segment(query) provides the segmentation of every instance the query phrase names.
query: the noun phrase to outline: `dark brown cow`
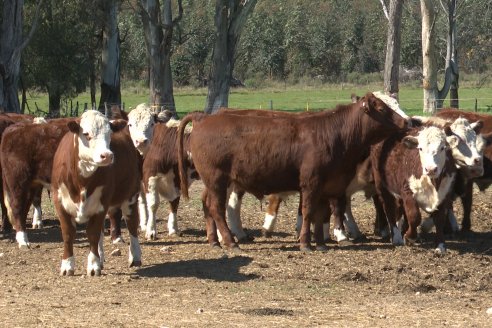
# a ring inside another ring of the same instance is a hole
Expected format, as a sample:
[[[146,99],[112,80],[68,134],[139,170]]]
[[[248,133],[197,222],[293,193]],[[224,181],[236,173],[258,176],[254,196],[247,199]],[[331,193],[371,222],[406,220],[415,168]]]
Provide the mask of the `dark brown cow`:
[[[184,196],[188,196],[183,143],[183,131],[187,123],[193,122],[193,131],[190,138],[190,149],[195,167],[206,187],[203,199],[205,215],[213,218],[223,238],[224,244],[229,247],[237,246],[225,221],[227,187],[235,186],[258,197],[273,193],[289,191],[301,191],[303,199],[303,224],[300,236],[301,249],[306,250],[310,249],[310,237],[309,226],[311,221],[319,226],[327,212],[327,203],[330,198],[344,197],[346,188],[355,173],[355,167],[361,155],[368,147],[394,132],[406,128],[408,117],[400,110],[396,101],[380,94],[369,93],[354,104],[338,106],[334,111],[315,116],[299,117],[267,117],[243,116],[239,121],[235,115],[208,115],[197,113],[187,115],[180,124],[178,152],[180,168],[181,190]],[[315,235],[318,247],[325,249],[323,236]]]
[[[487,114],[476,113],[453,109],[443,109],[436,114],[436,116],[447,120],[454,120],[460,117],[464,117],[471,122],[483,122],[483,125],[480,131],[485,139],[487,144],[483,153],[483,175],[470,179],[459,172],[456,185],[457,187],[461,187],[461,190],[455,190],[458,197],[460,197],[463,207],[463,217],[461,225],[461,230],[466,232],[471,230],[471,210],[473,199],[473,181],[479,186],[480,190],[484,190],[492,184],[492,133],[492,116]]]
[[[393,244],[398,245],[415,243],[417,235],[417,227],[421,221],[420,209],[433,214],[436,226],[436,252],[445,253],[443,231],[446,214],[451,204],[452,189],[456,172],[455,162],[448,145],[446,135],[442,129],[432,126],[413,130],[412,135],[398,134],[391,136],[384,141],[372,147],[371,156],[375,186],[389,224]],[[404,212],[409,226],[403,240],[399,229],[395,223]],[[449,143],[456,143],[457,136],[448,136]]]
[[[119,207],[127,220],[127,225],[130,235],[129,264],[133,266],[141,265],[141,252],[138,240],[138,205],[137,201],[141,179],[139,164],[139,155],[128,132],[124,131],[114,132],[111,136],[111,130],[117,131],[122,129],[127,123],[122,120],[110,123],[101,113],[92,110],[84,113],[81,117],[80,124],[73,122],[68,123],[70,132],[65,135],[59,145],[54,157],[52,176],[52,190],[55,207],[60,221],[64,245],[64,249],[60,273],[64,275],[74,275],[75,263],[73,252],[73,246],[76,230],[76,223],[87,223],[86,229],[90,247],[87,268],[87,275],[100,275],[104,260],[102,231],[104,219],[108,209]]]

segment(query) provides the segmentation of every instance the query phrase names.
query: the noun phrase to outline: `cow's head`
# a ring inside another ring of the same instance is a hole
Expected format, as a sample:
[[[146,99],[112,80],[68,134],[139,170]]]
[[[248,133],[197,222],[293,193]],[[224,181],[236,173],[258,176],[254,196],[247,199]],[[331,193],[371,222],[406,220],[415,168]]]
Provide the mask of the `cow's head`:
[[[169,115],[167,110],[163,113],[156,114],[145,104],[140,104],[128,114],[128,124],[130,135],[135,147],[143,157],[147,152],[153,136],[155,124],[159,122],[164,123],[173,115]]]
[[[471,123],[466,119],[459,117],[451,125],[445,128],[445,131],[448,136],[455,136],[458,138],[450,139],[449,143],[457,168],[461,169],[466,176],[471,177],[477,177],[483,175],[484,170],[483,165],[483,152],[487,142],[480,136],[480,131],[483,125],[482,121]]]
[[[360,98],[358,103],[363,111],[373,119],[390,129],[395,130],[408,128],[410,119],[401,109],[397,100],[381,92],[367,93],[364,97]]]
[[[98,111],[94,110],[88,110],[81,115],[80,123],[73,121],[68,123],[69,130],[78,136],[78,150],[79,160],[87,165],[94,167],[105,166],[109,165],[113,163],[113,152],[109,149],[111,136],[111,132],[120,130],[126,126],[126,121],[122,120],[116,120],[110,123],[106,117]]]
[[[419,152],[419,155],[422,168],[422,173],[429,176],[431,178],[435,178],[440,175],[445,165],[446,159],[446,152],[448,148],[446,135],[441,128],[431,126],[429,127],[425,127],[420,130],[417,136],[405,136],[402,141],[405,146],[409,148],[417,148]],[[450,142],[456,142],[457,137],[455,136],[448,137]]]

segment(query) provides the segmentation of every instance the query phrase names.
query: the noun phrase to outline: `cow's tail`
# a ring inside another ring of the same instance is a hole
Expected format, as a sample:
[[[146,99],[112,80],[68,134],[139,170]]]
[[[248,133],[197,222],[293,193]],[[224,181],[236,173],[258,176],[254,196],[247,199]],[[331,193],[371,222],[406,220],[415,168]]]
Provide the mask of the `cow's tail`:
[[[180,188],[182,196],[187,200],[189,199],[188,186],[188,176],[187,172],[188,168],[188,162],[185,158],[184,139],[184,135],[185,129],[188,123],[192,122],[195,116],[195,112],[187,115],[182,119],[178,128],[178,167],[180,179]]]

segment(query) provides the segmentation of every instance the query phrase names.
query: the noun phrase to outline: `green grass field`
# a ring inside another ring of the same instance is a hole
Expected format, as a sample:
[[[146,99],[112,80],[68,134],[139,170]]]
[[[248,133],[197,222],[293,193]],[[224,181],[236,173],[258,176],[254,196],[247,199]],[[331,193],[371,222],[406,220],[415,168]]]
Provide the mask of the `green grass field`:
[[[269,109],[292,111],[319,110],[333,108],[337,104],[350,102],[350,94],[362,95],[369,91],[382,90],[382,85],[372,85],[360,86],[343,84],[331,85],[307,86],[278,86],[257,90],[245,88],[232,89],[229,98],[229,107],[234,108]],[[468,110],[474,110],[476,101],[478,111],[487,111],[492,109],[492,86],[482,87],[465,86],[460,88],[459,92],[460,98],[460,108]],[[175,100],[179,116],[191,111],[203,110],[206,100],[207,88],[194,89],[190,88],[175,88]],[[422,114],[422,89],[414,86],[402,86],[400,92],[400,102],[403,109],[410,115]],[[122,96],[124,106],[127,111],[140,103],[148,101],[148,90],[144,88],[138,88],[134,87],[128,88],[123,87]],[[28,98],[29,109],[33,111],[36,107],[34,103],[45,112],[48,107],[48,95],[29,93]],[[83,108],[85,104],[90,102],[89,93],[85,93],[70,101],[74,107],[79,102],[79,108]],[[63,106],[70,107],[70,102],[66,101]],[[444,106],[449,105],[449,101],[445,101]]]

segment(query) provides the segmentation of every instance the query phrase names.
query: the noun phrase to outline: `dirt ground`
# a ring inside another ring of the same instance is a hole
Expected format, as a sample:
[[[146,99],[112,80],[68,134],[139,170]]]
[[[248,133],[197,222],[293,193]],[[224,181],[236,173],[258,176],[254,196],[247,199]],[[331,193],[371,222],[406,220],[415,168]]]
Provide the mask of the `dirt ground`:
[[[374,212],[371,202],[365,201],[362,193],[354,196],[354,213],[368,242],[340,247],[331,243],[327,252],[302,253],[298,250],[294,230],[297,202],[295,197],[282,204],[275,233],[272,239],[261,238],[264,204],[248,195],[245,200],[242,213],[243,224],[255,238],[253,243],[240,245],[241,251],[235,252],[213,249],[206,243],[199,195],[202,187],[198,182],[192,187],[191,200],[181,204],[179,225],[182,237],[169,238],[166,231],[167,206],[161,206],[158,226],[159,240],[146,242],[142,237],[143,267],[127,268],[128,246],[112,245],[108,235],[105,239],[106,263],[101,277],[85,276],[88,246],[84,230],[80,228],[75,249],[76,267],[75,277],[59,277],[62,248],[60,229],[49,200],[43,202],[46,226],[42,229],[28,231],[32,249],[19,251],[16,244],[7,240],[0,240],[0,326],[7,327],[309,327],[317,326],[330,327],[492,327],[492,314],[486,314],[492,306],[492,219],[491,190],[484,193],[475,192],[475,203],[472,218],[473,234],[448,238],[448,253],[443,257],[433,256],[432,233],[415,247],[394,247],[371,234]],[[121,250],[121,256],[109,255],[116,249]]]

